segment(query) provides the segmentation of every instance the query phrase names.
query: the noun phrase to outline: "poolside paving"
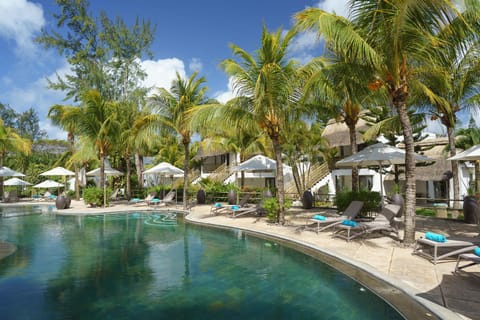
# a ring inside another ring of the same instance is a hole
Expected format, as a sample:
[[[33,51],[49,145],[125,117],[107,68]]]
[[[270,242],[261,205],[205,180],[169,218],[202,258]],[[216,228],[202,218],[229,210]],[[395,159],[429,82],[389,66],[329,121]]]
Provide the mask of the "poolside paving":
[[[236,228],[298,243],[341,260],[384,280],[419,300],[441,318],[446,319],[480,319],[480,278],[472,276],[471,272],[480,273],[480,266],[469,268],[469,273],[453,274],[456,260],[452,259],[435,265],[425,258],[412,254],[412,248],[402,246],[401,240],[394,236],[374,236],[359,238],[349,242],[342,239],[331,237],[332,231],[325,230],[319,233],[303,230],[299,227],[304,226],[306,219],[312,216],[319,209],[307,210],[296,208],[290,208],[285,225],[270,224],[263,218],[248,216],[233,218],[223,215],[211,215],[209,205],[196,205],[186,214],[186,220],[195,223]],[[423,236],[426,231],[438,232],[451,236],[456,235],[473,237],[479,235],[479,226],[467,224],[453,220],[430,217],[417,217],[416,226],[416,238]],[[96,214],[129,210],[155,210],[159,209],[180,210],[180,206],[159,207],[143,205],[132,205],[125,202],[116,202],[108,208],[87,208],[83,202],[72,200],[71,208],[57,211],[58,214],[76,215],[81,214]],[[418,315],[418,319],[434,318],[428,315]],[[400,236],[404,235],[401,229]]]

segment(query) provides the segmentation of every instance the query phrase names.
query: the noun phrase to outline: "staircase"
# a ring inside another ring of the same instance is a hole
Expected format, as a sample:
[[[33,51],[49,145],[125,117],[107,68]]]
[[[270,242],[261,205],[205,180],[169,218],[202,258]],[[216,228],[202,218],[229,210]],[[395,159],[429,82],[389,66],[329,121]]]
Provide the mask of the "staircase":
[[[315,164],[311,166],[310,171],[308,176],[308,180],[306,184],[306,188],[309,189],[326,177],[330,172],[328,165],[325,161],[324,163],[320,164]],[[285,193],[290,194],[298,194],[294,180],[291,180],[285,187]]]
[[[224,163],[214,170],[208,177],[210,180],[215,181],[222,183],[231,175],[231,173],[228,166]]]

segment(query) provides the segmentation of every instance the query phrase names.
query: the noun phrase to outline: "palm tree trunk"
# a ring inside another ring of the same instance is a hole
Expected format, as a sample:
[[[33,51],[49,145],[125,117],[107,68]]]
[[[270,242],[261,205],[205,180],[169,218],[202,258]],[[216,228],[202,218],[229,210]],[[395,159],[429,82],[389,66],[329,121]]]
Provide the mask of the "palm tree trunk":
[[[102,152],[100,155],[100,164],[101,162],[100,171],[100,185],[103,191],[103,206],[106,207],[107,205],[106,187],[105,176],[105,156]]]
[[[276,164],[276,178],[277,194],[277,198],[279,206],[279,214],[277,218],[277,222],[284,224],[285,220],[284,219],[284,186],[283,167],[281,147],[280,143],[279,138],[272,139],[275,156]]]
[[[126,171],[126,187],[125,194],[126,192],[126,197],[129,201],[131,198],[131,183],[130,179],[131,175],[130,158],[130,155],[128,154],[125,155]]]
[[[480,192],[480,161],[476,160],[478,161],[475,161],[475,180],[476,184],[475,185],[476,189],[475,190],[476,194],[479,194]]]
[[[80,200],[80,193],[79,176],[79,169],[78,164],[75,163],[74,165],[75,175],[75,198],[76,200]]]
[[[456,161],[451,161],[453,180],[454,201],[453,205],[456,210],[460,207],[460,201],[459,197],[460,191],[459,185],[458,162]],[[456,155],[455,140],[455,135],[454,128],[452,127],[447,127],[447,131],[449,144],[450,148],[450,155],[451,157]]]
[[[140,188],[143,188],[144,184],[143,173],[142,175],[143,167],[143,158],[137,151],[135,154],[135,163],[137,176],[138,186],[139,184]]]
[[[356,154],[358,150],[357,142],[356,137],[356,132],[355,128],[356,128],[355,124],[351,125],[352,124],[348,124],[351,149],[352,155]],[[358,167],[353,165],[352,170],[352,185],[351,187],[352,191],[359,191],[359,178]]]
[[[184,143],[185,156],[184,161],[184,175],[183,194],[183,209],[187,211],[188,205],[187,197],[188,191],[188,177],[189,157],[189,143]]]
[[[406,246],[412,246],[415,242],[415,223],[416,213],[415,209],[416,201],[416,182],[415,171],[416,167],[414,155],[414,145],[413,132],[408,113],[406,101],[407,99],[407,86],[405,84],[395,89],[392,96],[393,103],[397,111],[402,127],[406,153],[405,158],[405,172],[406,180],[405,203],[405,213],[404,222],[405,224],[404,237],[403,241]]]

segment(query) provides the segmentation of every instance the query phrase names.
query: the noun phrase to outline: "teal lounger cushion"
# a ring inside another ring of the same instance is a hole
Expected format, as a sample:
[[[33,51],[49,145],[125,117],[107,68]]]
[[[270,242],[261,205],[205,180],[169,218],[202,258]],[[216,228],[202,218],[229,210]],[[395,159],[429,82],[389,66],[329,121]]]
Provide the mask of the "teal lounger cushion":
[[[318,220],[326,220],[326,217],[321,215],[314,215],[313,219]]]
[[[356,227],[358,225],[357,222],[350,220],[343,220],[342,223],[342,225],[344,225],[352,227]]]
[[[222,204],[220,203],[215,203],[214,206],[215,207],[217,208],[222,207]]]
[[[480,247],[477,246],[474,250],[474,253],[479,256],[480,256]]]
[[[444,235],[431,232],[428,232],[425,234],[425,238],[432,241],[441,242],[446,242],[447,240],[447,239]]]
[[[232,205],[231,208],[233,210],[238,210],[241,208],[237,205]]]

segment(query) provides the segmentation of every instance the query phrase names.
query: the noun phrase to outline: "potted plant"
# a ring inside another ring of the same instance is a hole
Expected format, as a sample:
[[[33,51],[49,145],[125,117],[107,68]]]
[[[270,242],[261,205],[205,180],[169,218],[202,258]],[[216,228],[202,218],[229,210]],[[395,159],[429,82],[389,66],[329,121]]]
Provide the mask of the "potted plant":
[[[477,199],[475,196],[475,188],[471,187],[470,186],[467,190],[467,195],[468,196],[464,197],[463,204],[463,213],[465,222],[474,224],[478,224],[480,219],[480,210]]]
[[[401,193],[401,188],[399,184],[397,183],[395,183],[393,187],[393,193],[390,197],[389,199],[392,204],[396,204],[400,206],[401,207],[397,215],[397,217],[401,217],[403,213],[404,207],[404,199]]]

